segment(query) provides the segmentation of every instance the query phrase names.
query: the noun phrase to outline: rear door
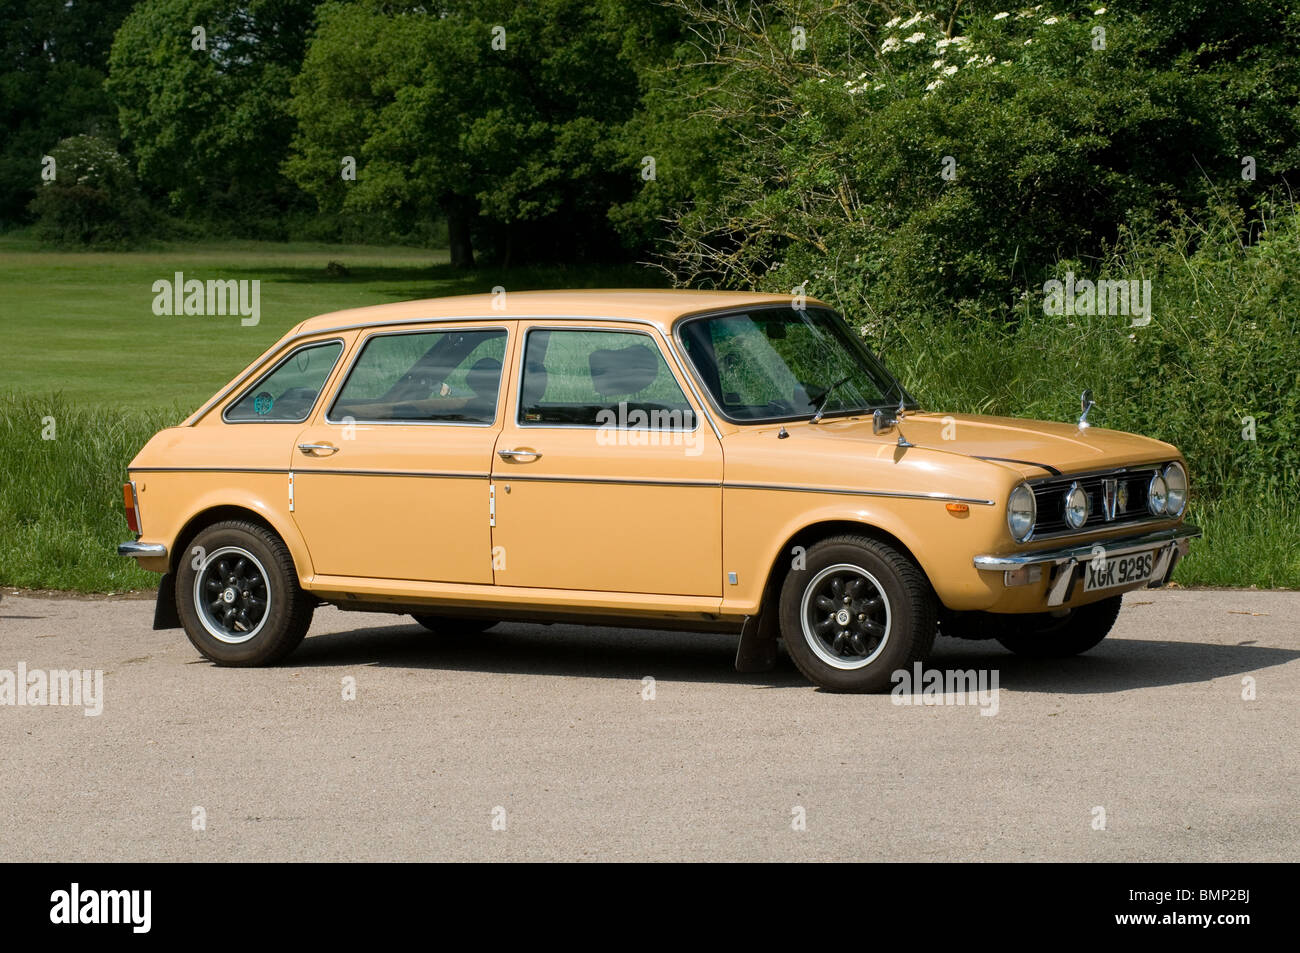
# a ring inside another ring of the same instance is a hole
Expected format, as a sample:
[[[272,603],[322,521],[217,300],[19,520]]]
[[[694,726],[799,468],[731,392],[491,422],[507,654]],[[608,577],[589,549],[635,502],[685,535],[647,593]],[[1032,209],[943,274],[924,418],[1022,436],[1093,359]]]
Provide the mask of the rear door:
[[[503,368],[510,363],[511,322],[488,323],[372,331],[362,338],[342,384],[296,441],[293,469],[294,516],[305,538],[317,573],[324,575],[460,583],[492,583],[490,524],[490,460],[500,428]]]

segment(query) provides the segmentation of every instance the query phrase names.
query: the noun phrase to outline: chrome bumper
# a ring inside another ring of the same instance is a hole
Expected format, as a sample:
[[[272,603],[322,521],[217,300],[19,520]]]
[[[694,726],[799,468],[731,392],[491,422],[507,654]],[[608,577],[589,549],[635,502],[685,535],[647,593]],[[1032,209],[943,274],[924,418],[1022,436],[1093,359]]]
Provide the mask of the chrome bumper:
[[[1163,586],[1167,583],[1178,560],[1187,554],[1191,539],[1201,535],[1200,529],[1187,523],[1179,526],[1135,536],[1104,539],[1063,548],[1004,555],[986,555],[974,557],[974,565],[978,570],[1007,572],[1033,566],[1051,567],[1047,606],[1061,606],[1071,592],[1079,565],[1095,558],[1100,550],[1105,560],[1159,548],[1159,554],[1147,587]]]
[[[166,557],[168,553],[167,546],[160,544],[143,543],[136,541],[119,543],[116,551],[119,556],[143,558],[151,558]]]

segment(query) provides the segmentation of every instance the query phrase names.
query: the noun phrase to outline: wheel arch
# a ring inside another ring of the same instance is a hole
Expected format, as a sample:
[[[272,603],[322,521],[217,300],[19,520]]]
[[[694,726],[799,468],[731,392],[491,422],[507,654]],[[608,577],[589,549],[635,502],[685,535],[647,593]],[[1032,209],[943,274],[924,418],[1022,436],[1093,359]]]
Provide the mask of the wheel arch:
[[[269,512],[250,505],[234,503],[219,503],[201,508],[188,519],[176,535],[169,561],[169,572],[174,574],[182,558],[186,556],[192,541],[205,529],[218,523],[230,521],[246,521],[259,525],[278,536],[289,550],[300,585],[304,586],[312,571],[304,541],[292,525],[286,526],[280,525]]]

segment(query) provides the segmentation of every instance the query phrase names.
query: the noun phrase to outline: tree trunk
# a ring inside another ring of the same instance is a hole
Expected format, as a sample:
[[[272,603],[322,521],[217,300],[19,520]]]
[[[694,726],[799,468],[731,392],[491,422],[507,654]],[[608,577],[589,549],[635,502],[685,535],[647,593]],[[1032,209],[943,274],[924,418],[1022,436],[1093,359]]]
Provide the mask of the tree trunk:
[[[453,199],[443,204],[448,223],[448,231],[450,258],[451,265],[456,268],[470,269],[475,267],[471,233],[471,216],[465,202]]]

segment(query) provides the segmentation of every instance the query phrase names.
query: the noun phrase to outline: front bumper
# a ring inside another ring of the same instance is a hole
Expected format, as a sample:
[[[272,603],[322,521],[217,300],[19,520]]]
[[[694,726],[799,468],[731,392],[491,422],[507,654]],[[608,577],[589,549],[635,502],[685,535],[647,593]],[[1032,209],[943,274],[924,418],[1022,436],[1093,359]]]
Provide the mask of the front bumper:
[[[1106,560],[1158,548],[1158,555],[1147,587],[1159,587],[1167,583],[1177,562],[1189,552],[1190,539],[1201,536],[1200,528],[1187,524],[1135,536],[1106,539],[1061,548],[1004,555],[984,555],[974,557],[974,565],[978,570],[1008,573],[1037,566],[1049,573],[1046,605],[1057,608],[1065,603],[1072,592],[1081,566],[1098,556],[1098,547]]]

